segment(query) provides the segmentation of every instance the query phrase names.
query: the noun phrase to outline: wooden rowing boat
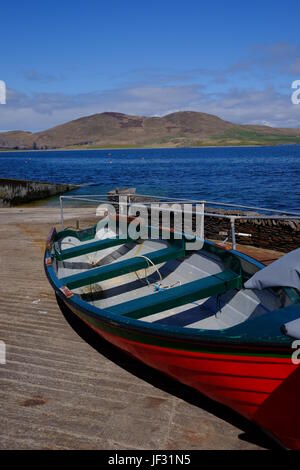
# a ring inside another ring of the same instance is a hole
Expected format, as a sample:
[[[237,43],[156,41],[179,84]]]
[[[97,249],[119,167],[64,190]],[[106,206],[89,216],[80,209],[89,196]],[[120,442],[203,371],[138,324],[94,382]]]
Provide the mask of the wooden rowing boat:
[[[58,232],[53,229],[48,238],[44,261],[46,274],[55,292],[69,309],[105,339],[143,362],[218,401],[232,408],[261,427],[286,448],[300,449],[300,367],[291,360],[294,338],[287,335],[282,325],[300,318],[300,299],[298,290],[288,287],[267,288],[262,290],[244,288],[244,283],[265,266],[236,250],[225,250],[211,242],[205,241],[201,249],[187,251],[185,234],[178,240],[171,232],[170,239],[133,239],[104,227],[95,226],[85,230],[66,229]]]

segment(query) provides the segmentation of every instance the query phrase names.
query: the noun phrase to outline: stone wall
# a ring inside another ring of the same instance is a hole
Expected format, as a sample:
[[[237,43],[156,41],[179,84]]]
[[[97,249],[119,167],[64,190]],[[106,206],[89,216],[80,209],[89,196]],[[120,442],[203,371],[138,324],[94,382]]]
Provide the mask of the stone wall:
[[[269,249],[284,252],[288,252],[300,247],[300,220],[258,219],[244,219],[235,221],[235,229],[236,233],[245,233],[251,235],[250,237],[236,236],[236,242],[239,244]],[[228,236],[228,241],[231,241],[231,230],[230,219],[217,218],[205,215],[205,238],[224,241]],[[116,188],[108,193],[108,200],[114,203],[118,202],[120,194],[125,196],[129,194],[133,194],[127,202],[150,202],[154,200],[135,195],[135,188]],[[210,207],[207,211],[223,215],[259,216],[258,212],[242,211],[224,210]],[[115,206],[118,211],[117,203]],[[195,219],[194,221],[194,230],[195,228]],[[149,223],[151,224],[150,216]]]
[[[0,179],[0,207],[7,207],[15,205],[22,204],[56,195],[61,194],[72,189],[74,189],[78,186],[73,185],[49,183],[45,182],[32,181],[9,179]]]
[[[300,247],[300,221],[268,219],[269,220],[255,219],[245,219],[241,220],[236,220],[235,225],[236,232],[246,233],[252,235],[249,237],[236,236],[236,241],[240,244],[287,252]],[[224,240],[226,235],[219,235],[219,232],[227,232],[229,236],[229,240],[231,240],[231,228],[229,219],[222,219],[205,216],[205,238],[221,239]]]

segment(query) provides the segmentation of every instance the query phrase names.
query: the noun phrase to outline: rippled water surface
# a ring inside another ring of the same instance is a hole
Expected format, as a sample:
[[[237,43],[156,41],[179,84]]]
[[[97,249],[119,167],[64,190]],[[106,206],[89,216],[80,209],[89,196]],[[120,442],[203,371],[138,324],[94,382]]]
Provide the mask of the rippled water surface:
[[[0,177],[5,178],[15,178],[84,184],[85,185],[75,192],[83,194],[99,194],[118,186],[136,187],[138,192],[177,197],[199,198],[289,210],[300,210],[300,145],[285,146],[273,147],[170,149],[82,150],[76,151],[64,151],[0,152]]]

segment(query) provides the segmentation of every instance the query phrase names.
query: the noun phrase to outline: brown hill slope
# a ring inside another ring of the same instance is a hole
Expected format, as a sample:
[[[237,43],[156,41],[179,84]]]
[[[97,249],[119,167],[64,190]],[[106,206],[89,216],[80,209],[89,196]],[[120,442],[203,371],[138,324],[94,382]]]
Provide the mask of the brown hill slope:
[[[107,112],[78,119],[55,127],[45,131],[34,133],[19,131],[0,133],[0,149],[47,149],[60,148],[133,147],[165,147],[214,145],[260,145],[290,143],[300,143],[300,129],[285,129],[273,128],[265,126],[239,125],[225,121],[213,115],[198,112],[185,111],[173,113],[162,117],[153,117],[133,116],[120,113]]]

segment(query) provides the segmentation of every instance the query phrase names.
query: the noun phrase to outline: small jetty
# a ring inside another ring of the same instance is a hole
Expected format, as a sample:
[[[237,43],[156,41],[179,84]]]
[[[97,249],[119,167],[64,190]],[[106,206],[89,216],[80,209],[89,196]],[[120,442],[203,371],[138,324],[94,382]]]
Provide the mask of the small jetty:
[[[6,364],[0,364],[0,402],[1,412],[0,449],[242,449],[270,448],[273,444],[255,427],[224,407],[140,364],[100,339],[65,312],[61,311],[44,273],[42,261],[46,236],[51,226],[60,224],[60,216],[57,208],[44,207],[0,208],[1,233],[1,269],[0,340],[6,344]],[[281,256],[282,252],[237,246],[264,262],[269,262]],[[80,217],[81,225],[88,226],[94,222],[94,208],[77,208],[76,218]],[[66,225],[75,225],[74,210],[66,208],[64,214]]]
[[[12,179],[0,179],[0,207],[8,207],[48,198],[52,196],[60,195],[66,192],[77,188],[77,185],[64,184],[56,183],[35,181]]]

